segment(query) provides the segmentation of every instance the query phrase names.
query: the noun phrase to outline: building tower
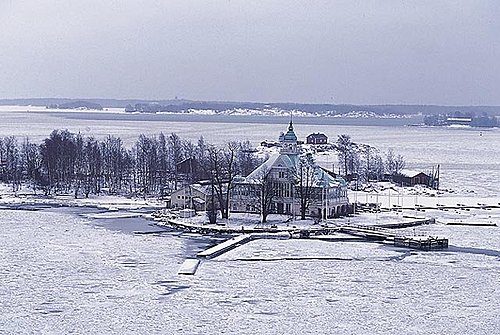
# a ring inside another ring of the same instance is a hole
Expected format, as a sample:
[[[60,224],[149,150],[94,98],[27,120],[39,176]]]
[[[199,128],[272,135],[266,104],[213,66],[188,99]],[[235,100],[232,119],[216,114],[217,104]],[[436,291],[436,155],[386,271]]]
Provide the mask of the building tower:
[[[280,152],[281,154],[292,155],[297,155],[298,153],[297,137],[294,131],[292,117],[291,117],[289,125],[288,130],[284,135],[283,132],[280,136],[281,148]]]

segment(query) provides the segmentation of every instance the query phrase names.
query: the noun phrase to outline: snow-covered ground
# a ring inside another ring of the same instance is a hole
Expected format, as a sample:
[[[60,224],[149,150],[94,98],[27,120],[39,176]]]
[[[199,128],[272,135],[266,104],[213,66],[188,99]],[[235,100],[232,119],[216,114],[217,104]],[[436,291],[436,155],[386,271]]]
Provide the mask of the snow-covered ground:
[[[75,199],[73,195],[57,195],[45,196],[39,192],[35,194],[25,186],[19,191],[14,193],[8,184],[0,183],[0,206],[21,206],[40,207],[53,206],[76,207],[92,207],[104,209],[112,211],[121,210],[131,210],[147,208],[152,209],[160,209],[165,207],[165,202],[154,198],[128,198],[123,196],[109,195],[90,195],[88,198],[82,197]]]

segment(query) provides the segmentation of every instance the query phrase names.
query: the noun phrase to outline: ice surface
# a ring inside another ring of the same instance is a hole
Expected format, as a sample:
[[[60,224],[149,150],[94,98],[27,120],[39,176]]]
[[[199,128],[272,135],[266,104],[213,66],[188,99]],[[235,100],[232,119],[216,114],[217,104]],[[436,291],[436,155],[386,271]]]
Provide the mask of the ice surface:
[[[194,277],[183,277],[176,274],[186,255],[190,240],[173,235],[154,236],[125,234],[95,227],[86,219],[63,213],[41,211],[37,212],[2,210],[0,214],[0,333],[110,333],[205,334],[210,333],[251,334],[307,334],[330,333],[342,334],[425,333],[456,334],[492,334],[498,331],[500,258],[490,251],[500,250],[500,240],[497,228],[434,225],[425,227],[430,233],[448,235],[454,247],[447,251],[431,252],[410,251],[371,243],[307,241],[297,240],[261,240],[253,241],[201,265]]]

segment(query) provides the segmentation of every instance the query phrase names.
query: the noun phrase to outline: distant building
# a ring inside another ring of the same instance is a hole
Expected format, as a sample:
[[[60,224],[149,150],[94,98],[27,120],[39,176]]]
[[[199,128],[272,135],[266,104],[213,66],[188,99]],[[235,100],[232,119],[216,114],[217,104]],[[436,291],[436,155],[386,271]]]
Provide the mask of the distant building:
[[[470,126],[472,122],[472,118],[470,117],[447,117],[447,121],[446,119],[448,125],[453,125]]]
[[[300,215],[301,209],[299,191],[301,186],[299,176],[302,167],[306,166],[310,174],[309,184],[310,190],[309,205],[305,215],[319,217],[336,217],[348,214],[349,210],[349,204],[347,196],[347,187],[345,181],[340,177],[316,164],[311,154],[300,154],[297,138],[291,121],[287,132],[281,134],[279,138],[281,146],[280,152],[273,155],[246,177],[235,181],[234,188],[231,192],[231,211],[259,213],[261,209],[260,198],[262,190],[262,181],[263,175],[268,175],[274,193],[270,207],[270,213]]]
[[[306,139],[306,143],[309,144],[325,144],[328,142],[328,138],[325,134],[321,133],[313,133],[309,135],[308,135]]]
[[[432,186],[432,176],[421,171],[412,170],[406,169],[402,169],[400,173],[393,176],[393,181],[398,184],[405,186],[410,186],[421,185]]]

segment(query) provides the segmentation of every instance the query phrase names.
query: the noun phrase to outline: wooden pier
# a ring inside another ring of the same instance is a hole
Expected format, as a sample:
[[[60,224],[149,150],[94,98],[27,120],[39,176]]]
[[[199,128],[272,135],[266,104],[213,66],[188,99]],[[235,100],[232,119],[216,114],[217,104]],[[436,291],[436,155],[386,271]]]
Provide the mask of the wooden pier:
[[[292,238],[305,239],[315,239],[333,242],[352,241],[361,241],[366,240],[392,244],[397,247],[401,247],[422,250],[436,250],[448,248],[448,240],[444,238],[440,238],[429,236],[424,237],[420,236],[400,236],[395,233],[393,229],[410,227],[419,225],[436,223],[434,219],[427,219],[396,223],[375,225],[350,225],[331,227],[287,228],[282,229],[274,228],[263,231],[263,229],[252,229],[246,228],[241,230],[227,227],[206,227],[169,218],[168,222],[170,226],[183,230],[200,233],[221,235],[234,234],[235,236],[219,244],[198,253],[197,259],[189,259],[184,262],[178,273],[182,275],[194,275],[200,263],[198,259],[210,259],[218,256],[256,239],[288,239]],[[351,235],[351,237],[339,236],[334,235],[339,232],[344,234]]]
[[[328,241],[345,241],[347,238],[331,238],[336,233],[344,233],[354,237],[346,240],[356,241],[366,240],[392,244],[395,246],[421,250],[429,250],[444,249],[448,247],[448,240],[444,238],[413,236],[400,236],[395,233],[393,229],[411,227],[428,224],[434,224],[436,219],[422,219],[393,223],[389,223],[374,225],[348,225],[331,227],[325,226],[314,226],[306,228],[286,227],[260,228],[238,227],[232,227],[196,224],[172,218],[166,219],[166,225],[172,228],[201,234],[212,235],[233,235],[233,237],[215,246],[201,252],[197,254],[197,258],[211,259],[236,248],[253,240],[260,239],[286,239],[293,238],[306,239],[311,238]]]
[[[416,204],[413,206],[402,206],[395,204],[392,205],[392,207],[382,207],[380,203],[362,203],[358,202],[356,205],[356,212],[368,212],[372,213],[381,212],[399,212],[404,210],[408,211],[443,210],[460,210],[469,211],[474,209],[481,210],[485,210],[500,209],[500,203],[496,204],[477,203],[477,205],[470,205],[459,203],[452,205],[437,204],[434,206],[430,206],[426,205]]]
[[[245,235],[240,235],[232,238],[210,248],[198,253],[196,257],[205,258],[213,258],[233,249],[248,242],[252,239],[250,234],[243,234]]]
[[[448,239],[431,236],[405,236],[397,235],[394,231],[379,227],[373,226],[346,226],[340,228],[340,231],[344,233],[364,238],[368,240],[392,244],[397,247],[401,247],[428,251],[431,250],[439,250],[448,248]]]
[[[433,250],[444,249],[448,248],[448,241],[447,239],[428,236],[426,237],[394,237],[394,246],[422,250]]]
[[[223,242],[215,246],[203,251],[198,253],[196,257],[205,258],[213,258],[218,256],[237,247],[247,243],[253,240],[260,239],[287,239],[291,238],[291,234],[284,232],[278,233],[261,233],[245,234],[239,235]]]
[[[208,225],[196,224],[183,221],[175,219],[169,219],[166,221],[166,225],[172,228],[193,233],[196,233],[208,235],[230,235],[243,234],[276,233],[286,231],[286,232],[291,232],[297,229],[292,227],[280,228],[280,229],[272,227],[255,227],[255,228],[240,226],[242,227],[232,227],[222,226]]]

